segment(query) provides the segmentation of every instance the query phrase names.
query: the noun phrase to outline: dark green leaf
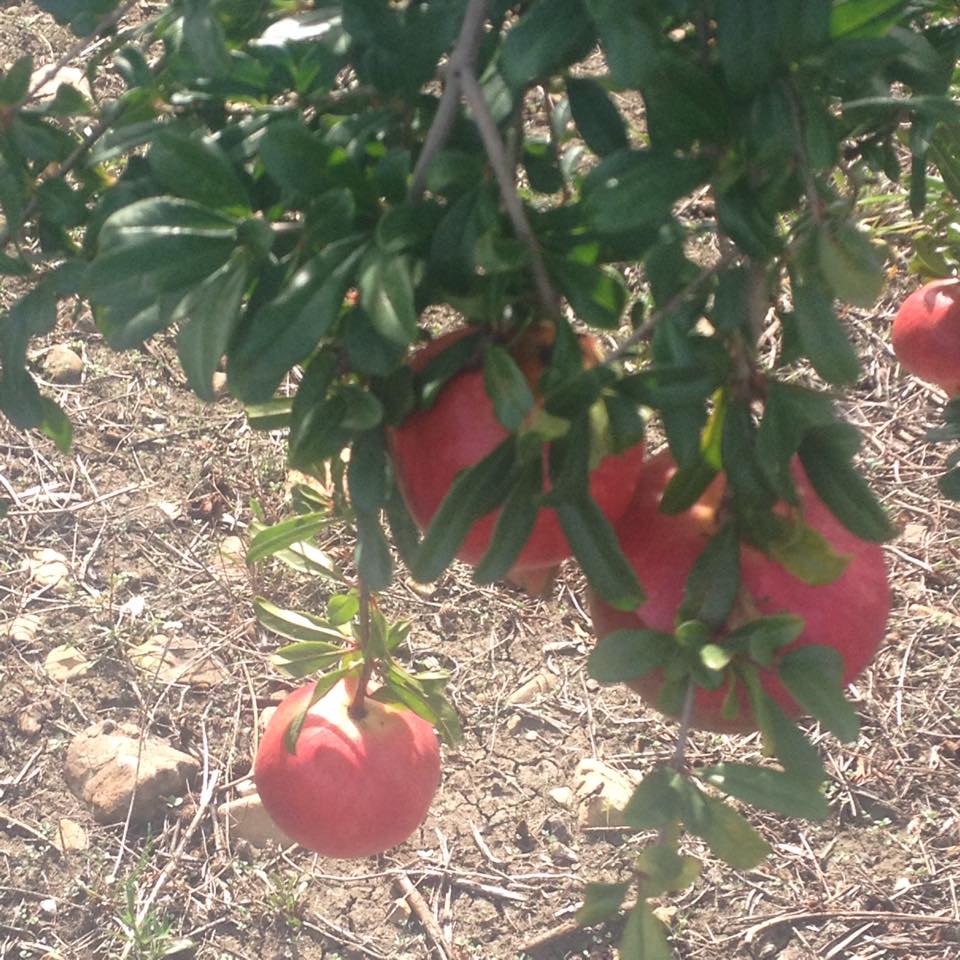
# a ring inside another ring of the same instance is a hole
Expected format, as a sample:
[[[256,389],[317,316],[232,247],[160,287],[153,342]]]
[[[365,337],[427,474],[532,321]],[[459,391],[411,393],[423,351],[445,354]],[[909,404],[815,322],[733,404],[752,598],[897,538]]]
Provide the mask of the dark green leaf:
[[[647,897],[656,897],[668,892],[678,892],[684,890],[696,880],[700,873],[700,862],[692,856],[681,856],[668,840],[647,847],[641,851],[634,864],[634,870],[642,879],[642,890]]]
[[[28,54],[18,58],[0,80],[0,107],[10,107],[18,105],[26,96],[29,90],[30,80],[33,73],[33,57]]]
[[[509,85],[515,89],[522,89],[539,79],[553,74],[586,54],[595,40],[593,27],[581,0],[537,0],[509,32],[501,50],[500,71]]]
[[[678,792],[683,779],[674,771],[662,765],[646,775],[634,791],[623,812],[624,823],[638,830],[659,829],[679,819]]]
[[[621,0],[586,0],[587,7],[596,24],[602,45],[613,80],[622,87],[639,89],[644,87],[656,77],[658,64],[656,32],[643,18],[639,12],[624,4]]]
[[[528,139],[524,141],[523,154],[523,163],[531,189],[540,193],[556,193],[564,188],[565,179],[560,167],[556,153],[550,141],[535,139]]]
[[[484,382],[486,391],[492,402],[497,418],[507,431],[513,432],[518,429],[533,405],[533,395],[525,376],[507,350],[499,346],[492,346],[484,353]]]
[[[640,677],[665,664],[677,650],[673,635],[658,631],[638,628],[636,629],[618,629],[601,638],[589,657],[587,665],[588,673],[592,678],[604,683],[625,682]]]
[[[646,901],[639,901],[628,916],[619,948],[620,960],[672,960],[672,953],[668,944],[664,925],[655,915]]]
[[[713,854],[737,870],[751,870],[760,864],[771,851],[770,846],[743,817],[721,800],[701,793],[699,804],[689,806],[697,812],[697,816],[686,821],[687,828],[707,842]],[[688,790],[698,790],[694,783],[684,786]]]
[[[601,84],[592,78],[579,78],[567,77],[566,84],[570,107],[575,124],[588,147],[599,156],[604,156],[617,150],[627,148],[628,144],[626,125],[620,113]]]
[[[610,522],[593,500],[589,498],[559,502],[555,507],[560,523],[575,556],[592,586],[616,609],[633,610],[644,600],[643,591],[632,568],[620,549],[615,532]]]
[[[387,340],[402,345],[412,342],[417,337],[417,313],[414,303],[414,293],[410,265],[404,257],[389,255],[380,250],[370,250],[361,267],[358,279],[361,301],[375,329]]]
[[[821,783],[826,780],[826,774],[817,748],[810,742],[797,725],[766,693],[758,681],[750,684],[749,691],[751,708],[763,734],[765,753],[776,755],[786,771],[809,783]]]
[[[885,251],[877,247],[865,233],[848,223],[843,223],[831,230],[828,226],[817,233],[817,248],[819,267],[828,284],[838,298],[862,307],[871,307],[882,291],[884,283],[883,267],[885,259]]]
[[[359,435],[354,441],[347,473],[349,490],[352,503],[357,510],[371,513],[380,509],[387,499],[387,458],[383,434],[380,430],[370,430]]]
[[[42,414],[42,420],[39,426],[42,433],[55,443],[58,449],[64,454],[69,453],[72,441],[73,433],[72,424],[60,406],[49,397],[41,396],[40,403]]]
[[[669,217],[675,202],[698,186],[709,173],[710,164],[698,158],[678,157],[671,154],[646,151],[619,151],[608,157],[587,176],[583,189],[584,214],[588,224],[599,234],[618,234],[658,225]]]
[[[173,313],[172,320],[181,324],[178,339],[178,356],[192,390],[204,400],[211,401],[215,399],[212,380],[240,318],[240,308],[248,282],[248,260],[242,257],[234,257],[219,270],[210,276],[186,295]]]
[[[843,742],[854,742],[859,734],[859,723],[855,712],[843,694],[843,659],[840,653],[831,647],[808,644],[785,655],[779,665],[780,678],[796,701]]]
[[[863,539],[880,543],[891,538],[895,531],[883,507],[877,500],[866,482],[849,462],[849,450],[844,448],[844,441],[834,428],[819,428],[809,432],[799,451],[806,474],[817,494],[846,528]]]
[[[842,384],[855,382],[860,375],[860,364],[857,355],[835,313],[831,298],[822,285],[816,281],[802,282],[793,274],[791,282],[799,337],[804,352],[810,359],[816,371],[828,382]]]
[[[327,620],[333,626],[340,626],[349,622],[359,613],[359,596],[353,589],[350,593],[333,595],[327,602]]]
[[[733,607],[740,584],[740,544],[736,525],[727,522],[712,538],[697,558],[686,580],[683,600],[677,614],[682,618],[699,620],[718,630],[726,621]]]
[[[747,651],[751,659],[764,666],[770,666],[773,662],[776,652],[794,640],[803,632],[804,624],[803,619],[792,614],[785,613],[759,617],[752,620],[728,634],[725,641],[728,646]]]
[[[478,583],[491,583],[506,576],[533,531],[539,511],[539,501],[543,483],[542,458],[536,456],[528,461],[519,472],[516,483],[506,499],[496,522],[490,545],[474,572],[474,580]]]
[[[356,557],[358,573],[371,591],[381,591],[389,586],[392,576],[392,560],[388,544],[380,524],[379,513],[356,510],[357,533]]]
[[[240,328],[228,352],[228,367],[233,395],[246,402],[261,403],[270,399],[279,383],[290,367],[304,359],[335,323],[365,248],[366,237],[354,235],[330,245],[296,272],[280,294],[255,312]]]
[[[631,885],[630,880],[622,883],[587,883],[584,894],[584,902],[575,914],[575,920],[579,926],[589,926],[612,918],[616,915],[625,896]]]
[[[516,457],[516,439],[511,435],[482,460],[470,468],[459,473],[448,491],[418,548],[411,570],[415,578],[423,583],[435,580],[451,562],[471,527],[476,521],[500,505],[509,494]]]
[[[694,771],[699,777],[719,790],[760,808],[770,810],[783,815],[821,821],[828,815],[829,809],[825,798],[815,786],[794,775],[771,769],[736,763],[722,763],[705,769]]]
[[[624,310],[628,294],[622,275],[612,267],[584,263],[554,255],[549,255],[545,258],[552,277],[577,316],[587,324],[604,329],[616,329]]]
[[[727,82],[736,94],[745,95],[761,88],[768,83],[778,67],[779,27],[776,5],[769,0],[716,0],[717,38],[720,60]]]
[[[960,501],[960,468],[955,468],[938,477],[938,487],[941,493],[949,499],[956,501]]]
[[[201,140],[176,130],[162,130],[154,139],[147,156],[152,172],[165,190],[209,207],[226,209],[239,215],[250,210],[250,201],[247,191],[234,166],[218,144],[210,139]]]

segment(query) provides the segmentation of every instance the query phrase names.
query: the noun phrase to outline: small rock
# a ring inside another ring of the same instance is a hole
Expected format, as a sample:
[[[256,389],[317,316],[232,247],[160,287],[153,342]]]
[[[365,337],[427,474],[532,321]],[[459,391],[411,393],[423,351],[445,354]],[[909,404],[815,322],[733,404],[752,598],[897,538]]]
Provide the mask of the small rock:
[[[573,791],[570,787],[564,786],[559,786],[551,789],[548,793],[549,796],[554,802],[563,807],[569,807],[573,799],[574,795]]]
[[[57,913],[58,905],[56,899],[52,898],[44,898],[39,903],[39,907],[40,911],[49,916],[53,916]]]
[[[65,779],[72,792],[87,805],[98,822],[108,823],[124,821],[133,795],[132,820],[143,824],[162,812],[165,796],[183,796],[200,767],[196,759],[174,748],[164,740],[151,736],[142,739],[134,724],[116,724],[107,720],[93,725],[74,738],[68,747],[64,769]]]
[[[35,641],[40,624],[40,618],[31,614],[25,614],[15,618],[6,626],[6,635],[15,642],[26,644],[31,644]]]
[[[221,371],[215,371],[212,375],[212,391],[215,398],[219,399],[227,395],[228,391],[228,387],[227,374]]]
[[[49,64],[36,69],[33,73],[30,80],[30,88],[33,89],[39,83],[34,95],[37,100],[44,101],[53,99],[62,84],[70,85],[88,100],[92,98],[90,86],[84,72],[78,68],[70,66],[59,67],[51,76]]]
[[[653,908],[653,914],[663,923],[668,927],[672,926],[674,920],[678,912],[677,906],[660,906]]]
[[[17,727],[20,733],[27,737],[33,737],[39,734],[42,729],[42,722],[33,706],[27,708],[27,709],[20,712],[17,717]]]
[[[54,648],[48,654],[44,663],[44,670],[48,677],[56,682],[64,682],[83,675],[89,671],[92,665],[83,655],[79,649],[69,644],[64,644]]]
[[[61,852],[86,850],[90,844],[86,830],[78,823],[68,818],[59,818],[57,828],[52,837],[52,842]]]
[[[57,593],[69,589],[69,567],[67,559],[62,553],[50,548],[43,548],[34,551],[29,559],[25,560],[24,565],[29,572],[32,580],[40,586],[53,588]]]
[[[635,785],[629,776],[595,759],[587,758],[578,763],[575,775],[576,783],[576,794],[580,801],[578,817],[581,828],[600,828],[615,829],[624,827],[622,812],[633,793]]]
[[[271,819],[263,806],[258,794],[254,792],[219,805],[218,814],[228,822],[231,834],[234,838],[244,840],[253,846],[259,848],[271,843],[286,847],[294,843]]]
[[[524,683],[507,697],[506,701],[508,705],[528,703],[535,700],[542,694],[548,693],[559,684],[559,678],[545,669]]]
[[[184,683],[204,688],[215,687],[230,677],[222,664],[194,640],[187,638],[172,639],[158,634],[131,649],[128,655],[134,666],[144,673],[165,683]]]
[[[49,380],[55,383],[76,383],[80,381],[84,365],[80,356],[66,345],[57,345],[50,349],[44,358],[43,365],[44,376]]]

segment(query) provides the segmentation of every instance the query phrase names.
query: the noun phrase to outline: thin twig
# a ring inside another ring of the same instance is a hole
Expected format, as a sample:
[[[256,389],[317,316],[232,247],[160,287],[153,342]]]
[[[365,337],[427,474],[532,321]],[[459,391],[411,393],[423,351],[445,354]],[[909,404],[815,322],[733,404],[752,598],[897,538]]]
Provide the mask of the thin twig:
[[[671,297],[663,307],[656,310],[646,318],[640,326],[604,360],[604,364],[612,364],[624,358],[640,343],[650,337],[658,323],[665,317],[673,312],[704,284],[736,259],[736,254],[723,254],[715,264],[702,270],[698,276]]]
[[[429,129],[414,170],[408,194],[409,201],[416,203],[421,199],[425,190],[427,170],[435,157],[446,143],[452,129],[461,94],[461,79],[464,73],[474,71],[484,24],[486,20],[488,0],[470,0],[461,29],[447,63],[445,83],[439,106]]]
[[[440,960],[449,960],[451,953],[450,946],[443,933],[437,920],[426,901],[404,871],[400,870],[395,874],[395,883],[401,894],[423,927],[436,953]]]
[[[549,278],[540,248],[516,189],[515,174],[508,160],[506,150],[488,103],[477,78],[470,72],[465,72],[460,79],[465,102],[472,111],[488,157],[497,179],[505,209],[517,236],[530,249],[532,272],[539,297],[548,315],[556,315],[559,311],[559,299]]]

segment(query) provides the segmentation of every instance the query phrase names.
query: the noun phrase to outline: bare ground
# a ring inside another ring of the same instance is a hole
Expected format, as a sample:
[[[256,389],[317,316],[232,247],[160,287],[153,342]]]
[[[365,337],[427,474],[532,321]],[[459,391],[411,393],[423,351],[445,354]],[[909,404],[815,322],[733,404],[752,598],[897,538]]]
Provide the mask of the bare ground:
[[[591,634],[579,574],[567,569],[549,599],[533,600],[506,587],[476,587],[465,568],[455,567],[426,595],[401,577],[381,599],[387,615],[412,619],[411,659],[452,670],[451,692],[466,731],[461,748],[444,752],[444,780],[427,822],[408,844],[368,862],[332,862],[298,850],[259,852],[233,840],[215,810],[250,770],[258,714],[287,684],[267,663],[279,640],[256,628],[250,600],[258,594],[291,606],[320,609],[330,587],[291,578],[272,566],[250,571],[219,551],[227,537],[246,536],[254,497],[273,521],[285,515],[285,470],[281,440],[249,431],[240,407],[228,399],[205,406],[187,392],[168,339],[120,356],[108,351],[84,311],[65,316],[55,338],[80,350],[86,365],[80,386],[47,385],[69,412],[77,433],[69,456],[0,422],[0,496],[10,507],[0,526],[0,958],[300,958],[612,958],[616,927],[571,932],[568,925],[588,880],[616,880],[650,837],[579,830],[575,810],[550,799],[549,790],[571,784],[578,760],[595,756],[622,770],[643,771],[672,753],[675,729],[620,688],[599,688],[584,672]],[[749,812],[775,851],[755,872],[736,873],[690,844],[705,861],[703,878],[683,895],[661,902],[678,956],[686,958],[960,958],[960,605],[956,572],[960,551],[960,510],[935,492],[946,449],[924,443],[924,428],[936,422],[943,397],[899,373],[886,342],[892,306],[908,283],[900,258],[887,295],[874,310],[850,316],[867,372],[849,402],[849,416],[865,431],[864,465],[904,533],[887,551],[895,597],[886,647],[851,691],[864,725],[860,741],[848,747],[816,734],[830,773],[831,818],[818,826]],[[199,757],[212,790],[172,804],[150,833],[119,825],[98,826],[65,786],[61,767],[68,739],[93,720],[107,718],[133,721]],[[155,634],[196,639],[224,664],[229,678],[211,690],[159,682],[131,665],[128,650]],[[45,63],[65,38],[26,3],[0,13],[0,64],[29,48]],[[699,734],[690,745],[694,762],[757,756],[758,740]],[[66,555],[70,572],[66,588],[39,588],[24,565],[44,546]],[[42,669],[48,651],[67,642],[93,665],[85,675],[54,683]],[[80,823],[89,833],[89,848],[62,854],[56,847],[61,817]],[[542,673],[553,687],[525,704],[507,704],[509,694]],[[353,543],[338,529],[320,544],[349,568]],[[3,625],[28,612],[38,618],[36,636],[12,638]],[[401,901],[407,883],[423,896],[412,910]],[[128,921],[145,903],[151,906],[136,930]],[[38,372],[50,340],[34,344]],[[18,294],[10,285],[0,292],[0,307]],[[195,946],[168,953],[184,937]]]

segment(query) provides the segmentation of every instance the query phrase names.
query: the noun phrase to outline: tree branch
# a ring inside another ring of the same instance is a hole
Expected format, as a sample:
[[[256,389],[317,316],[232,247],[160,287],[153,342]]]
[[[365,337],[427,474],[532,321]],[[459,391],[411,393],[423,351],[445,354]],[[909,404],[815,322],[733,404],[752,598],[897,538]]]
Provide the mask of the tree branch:
[[[463,74],[474,72],[487,11],[488,0],[470,0],[458,38],[451,52],[446,69],[446,80],[441,100],[428,132],[413,173],[408,195],[410,202],[419,202],[425,190],[427,170],[448,139],[453,126],[461,94],[461,81]]]

